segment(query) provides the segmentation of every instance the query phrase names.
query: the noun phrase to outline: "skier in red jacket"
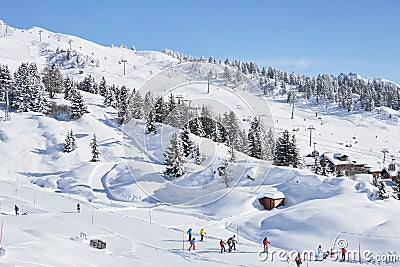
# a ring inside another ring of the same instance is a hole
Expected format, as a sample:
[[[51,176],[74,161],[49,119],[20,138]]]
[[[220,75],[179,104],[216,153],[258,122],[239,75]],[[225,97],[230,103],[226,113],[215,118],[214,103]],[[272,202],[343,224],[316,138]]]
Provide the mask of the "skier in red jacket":
[[[226,252],[225,245],[227,244],[221,239],[219,244],[220,244],[221,249],[221,253]]]
[[[264,253],[268,253],[268,244],[270,244],[270,243],[267,238],[266,236],[263,241],[264,249]]]

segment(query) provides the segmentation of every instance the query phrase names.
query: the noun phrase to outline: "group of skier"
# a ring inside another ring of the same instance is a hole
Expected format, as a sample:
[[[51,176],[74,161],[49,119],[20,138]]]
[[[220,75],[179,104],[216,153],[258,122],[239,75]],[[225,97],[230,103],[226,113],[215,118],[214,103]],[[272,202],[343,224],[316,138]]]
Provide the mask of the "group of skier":
[[[231,252],[232,250],[236,250],[236,246],[237,240],[236,242],[236,237],[234,234],[233,236],[228,238],[226,242],[222,239],[220,240],[219,245],[220,243],[221,253],[226,252],[225,245],[228,245],[228,252]]]
[[[191,228],[190,227],[187,231],[188,236],[188,240],[190,243],[189,251],[192,250],[196,250],[195,246],[196,240],[194,237],[192,238],[193,233],[193,229]],[[206,234],[205,230],[202,228],[199,232],[201,238],[200,241],[204,241],[204,237]]]

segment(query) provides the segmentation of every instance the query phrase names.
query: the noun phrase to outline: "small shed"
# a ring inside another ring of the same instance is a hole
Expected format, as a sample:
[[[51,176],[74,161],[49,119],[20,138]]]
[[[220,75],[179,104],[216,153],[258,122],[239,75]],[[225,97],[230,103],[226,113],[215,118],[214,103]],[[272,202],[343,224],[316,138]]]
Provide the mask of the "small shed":
[[[279,207],[284,205],[285,196],[283,192],[275,191],[271,191],[273,192],[267,192],[263,194],[259,197],[259,201],[262,206],[267,210],[271,210],[271,209]]]
[[[90,240],[90,246],[94,248],[101,249],[105,249],[106,247],[106,243],[101,240],[97,239],[94,239]]]

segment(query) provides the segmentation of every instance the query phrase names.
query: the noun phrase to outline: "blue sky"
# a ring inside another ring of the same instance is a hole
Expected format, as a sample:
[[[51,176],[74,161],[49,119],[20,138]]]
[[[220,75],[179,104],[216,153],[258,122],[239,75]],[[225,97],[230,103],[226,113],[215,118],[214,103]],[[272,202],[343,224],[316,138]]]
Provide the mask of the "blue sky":
[[[291,0],[251,0],[243,1],[207,0],[195,1],[185,0],[111,1],[107,0],[31,1],[13,0],[2,4],[0,10],[0,18],[13,27],[21,28],[42,27],[54,32],[59,32],[79,36],[103,45],[124,44],[130,47],[133,43],[138,50],[162,50],[166,48],[196,56],[213,56],[217,59],[234,58],[247,61],[255,61],[260,65],[267,66],[271,65],[279,69],[314,76],[320,73],[331,73],[336,75],[342,72],[355,72],[365,77],[382,77],[400,83],[400,1],[392,0],[371,1],[367,0]]]

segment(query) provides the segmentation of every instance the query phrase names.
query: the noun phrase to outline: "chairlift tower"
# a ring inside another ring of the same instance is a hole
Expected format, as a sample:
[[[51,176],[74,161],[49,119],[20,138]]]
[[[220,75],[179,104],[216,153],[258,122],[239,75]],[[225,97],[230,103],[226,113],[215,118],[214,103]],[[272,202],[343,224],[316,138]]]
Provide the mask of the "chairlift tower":
[[[5,121],[9,121],[11,120],[11,116],[9,110],[9,104],[8,91],[6,91],[6,98],[5,111],[5,115],[4,119]]]
[[[310,132],[309,145],[311,148],[312,144],[312,130],[316,130],[316,128],[315,128],[311,125],[305,130],[309,130]]]
[[[381,151],[383,154],[383,166],[385,163],[386,153],[390,153],[389,152],[388,148],[386,148]]]
[[[121,62],[123,63],[124,66],[123,73],[124,76],[126,74],[125,67],[126,62],[127,64],[127,60],[123,58],[122,60],[121,58]]]

